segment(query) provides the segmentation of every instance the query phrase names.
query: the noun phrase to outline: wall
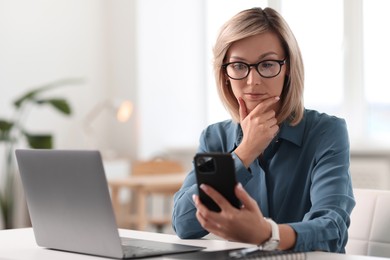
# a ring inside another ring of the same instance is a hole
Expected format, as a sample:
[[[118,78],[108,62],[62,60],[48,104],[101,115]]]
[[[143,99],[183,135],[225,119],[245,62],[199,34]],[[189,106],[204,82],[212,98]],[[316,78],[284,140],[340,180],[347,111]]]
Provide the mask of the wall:
[[[137,31],[138,78],[139,124],[139,157],[149,157],[172,148],[183,148],[196,146],[200,132],[205,125],[206,121],[205,91],[206,83],[205,75],[206,63],[203,53],[204,27],[203,1],[195,0],[188,1],[170,0],[165,1],[151,0],[137,1],[138,7],[137,14],[143,14],[137,17],[137,28],[143,28]]]
[[[51,131],[55,132],[57,147],[82,147],[83,139],[81,123],[84,113],[97,101],[107,94],[107,73],[106,62],[107,58],[105,32],[106,17],[104,1],[89,0],[85,1],[72,0],[68,1],[46,1],[42,0],[26,1],[21,0],[11,1],[0,1],[0,87],[1,91],[0,100],[0,106],[1,116],[12,117],[11,103],[17,96],[33,87],[56,80],[70,77],[83,78],[85,83],[54,90],[52,94],[64,96],[69,99],[74,110],[74,115],[70,120],[54,114],[52,110],[44,108],[32,108],[29,114],[27,126],[30,131]]]
[[[52,92],[68,97],[75,111],[71,119],[56,116],[50,109],[32,109],[27,124],[32,131],[54,131],[56,148],[73,148],[94,147],[106,150],[115,150],[118,154],[132,158],[153,156],[169,149],[184,149],[195,147],[201,130],[205,125],[205,58],[198,54],[203,52],[204,31],[203,1],[160,1],[152,0],[134,1],[58,0],[54,2],[47,0],[22,1],[1,0],[0,5],[0,87],[2,91],[0,98],[0,106],[1,116],[12,116],[11,101],[22,92],[40,84],[66,77],[80,77],[86,80],[84,84],[66,87]],[[97,103],[106,98],[119,98],[132,100],[136,106],[131,122],[120,126],[106,114],[102,114],[93,122],[94,130],[92,138],[85,135],[83,131],[83,120],[88,111]]]

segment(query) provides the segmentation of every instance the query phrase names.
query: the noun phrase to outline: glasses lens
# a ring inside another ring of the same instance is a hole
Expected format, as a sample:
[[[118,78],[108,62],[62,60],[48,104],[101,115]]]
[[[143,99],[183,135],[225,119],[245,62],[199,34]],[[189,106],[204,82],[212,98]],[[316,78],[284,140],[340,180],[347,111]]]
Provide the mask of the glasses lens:
[[[257,67],[258,72],[264,77],[274,77],[279,74],[279,73],[281,69],[281,64],[276,61],[263,61],[259,63]]]
[[[235,62],[227,65],[226,70],[226,74],[227,72],[228,76],[234,79],[240,79],[245,78],[248,74],[249,68],[247,64],[239,62]]]

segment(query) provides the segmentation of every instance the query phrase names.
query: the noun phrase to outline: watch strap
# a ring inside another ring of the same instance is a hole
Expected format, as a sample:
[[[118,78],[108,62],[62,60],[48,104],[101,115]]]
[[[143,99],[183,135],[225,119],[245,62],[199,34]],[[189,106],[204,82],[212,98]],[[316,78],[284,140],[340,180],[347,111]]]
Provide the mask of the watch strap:
[[[272,219],[266,218],[265,219],[266,221],[271,224],[271,236],[269,239],[259,246],[261,250],[269,251],[277,249],[279,245],[280,240],[279,229],[278,225]]]

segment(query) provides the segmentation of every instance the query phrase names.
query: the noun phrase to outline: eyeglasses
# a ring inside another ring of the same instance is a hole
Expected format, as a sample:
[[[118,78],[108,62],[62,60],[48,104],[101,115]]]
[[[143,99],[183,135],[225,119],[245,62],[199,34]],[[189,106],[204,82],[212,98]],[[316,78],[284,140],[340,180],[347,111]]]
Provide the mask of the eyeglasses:
[[[240,80],[245,78],[249,75],[251,67],[255,67],[256,71],[264,78],[272,78],[278,76],[281,71],[282,66],[286,63],[286,59],[282,60],[265,60],[255,64],[249,64],[242,62],[232,62],[224,64],[222,66],[229,78],[236,80]]]

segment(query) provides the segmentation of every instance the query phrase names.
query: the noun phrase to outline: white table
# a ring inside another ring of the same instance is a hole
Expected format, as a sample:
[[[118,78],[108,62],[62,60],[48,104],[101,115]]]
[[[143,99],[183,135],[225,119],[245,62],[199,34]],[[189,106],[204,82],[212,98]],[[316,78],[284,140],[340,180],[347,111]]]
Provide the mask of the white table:
[[[0,231],[0,260],[33,260],[50,260],[54,259],[59,260],[67,259],[78,260],[91,260],[106,259],[104,258],[91,256],[45,249],[37,246],[35,240],[33,232],[31,228],[4,230]],[[205,239],[193,240],[181,240],[175,235],[129,230],[124,230],[120,229],[120,235],[124,237],[130,237],[153,240],[157,241],[172,242],[206,247],[208,251],[215,250],[232,249],[247,246],[247,244],[231,242],[220,240],[209,240]],[[311,252],[307,254],[307,260],[382,260],[389,258],[382,258],[363,256],[358,256],[317,252]],[[164,259],[164,257],[160,258],[147,258],[150,259]]]

